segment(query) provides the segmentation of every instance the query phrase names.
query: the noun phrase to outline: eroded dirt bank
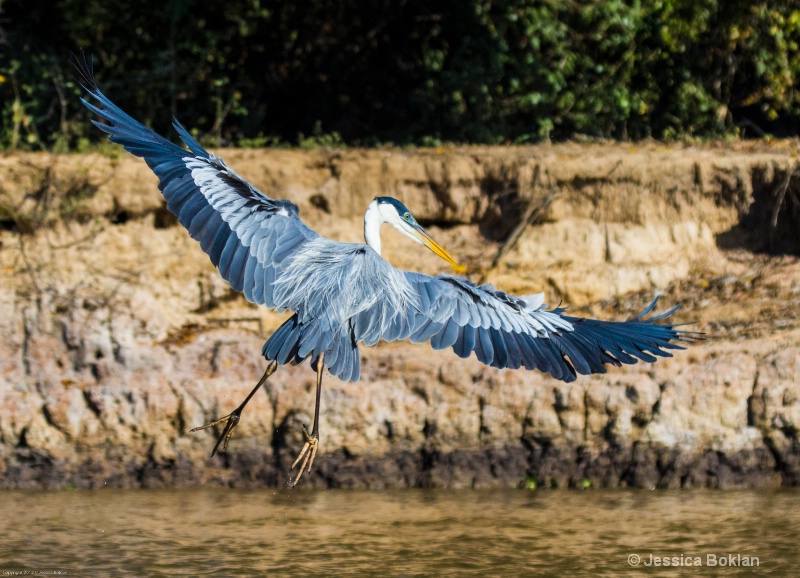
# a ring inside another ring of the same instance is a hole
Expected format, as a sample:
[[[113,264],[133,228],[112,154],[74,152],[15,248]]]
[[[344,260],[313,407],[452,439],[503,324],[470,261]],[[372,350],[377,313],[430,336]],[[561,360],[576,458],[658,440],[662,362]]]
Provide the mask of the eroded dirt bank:
[[[467,148],[414,151],[220,151],[229,165],[270,195],[295,201],[306,221],[325,236],[360,242],[363,210],[376,194],[402,199],[452,254],[470,266],[471,275],[517,293],[545,291],[548,302],[570,304],[572,312],[616,320],[638,313],[656,293],[663,293],[662,309],[679,302],[678,321],[696,320],[709,339],[654,365],[638,365],[564,384],[536,372],[500,371],[423,346],[387,343],[362,352],[362,382],[348,385],[328,377],[322,397],[322,444],[310,485],[347,487],[504,486],[535,482],[540,486],[771,486],[800,483],[800,284],[798,199],[800,180],[793,175],[797,143],[689,148],[654,145],[567,145],[525,148]],[[153,176],[143,163],[121,152],[120,157],[23,155],[0,158],[0,487],[133,486],[216,484],[246,486],[283,485],[313,410],[313,373],[308,366],[281,368],[246,409],[227,456],[208,458],[216,436],[188,430],[235,408],[266,367],[259,347],[284,317],[250,305],[222,282],[199,247],[165,210]],[[438,273],[443,262],[387,229],[383,231],[385,258],[399,267]],[[494,256],[517,228],[523,232],[494,269]],[[541,205],[536,222],[520,229],[519,222]]]

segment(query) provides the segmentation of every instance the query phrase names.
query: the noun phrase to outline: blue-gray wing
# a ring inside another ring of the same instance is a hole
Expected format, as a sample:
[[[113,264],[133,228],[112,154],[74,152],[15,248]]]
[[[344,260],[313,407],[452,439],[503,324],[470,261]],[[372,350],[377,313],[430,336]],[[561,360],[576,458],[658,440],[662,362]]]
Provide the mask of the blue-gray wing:
[[[579,374],[606,373],[606,365],[634,364],[639,360],[649,362],[656,361],[656,356],[670,357],[668,350],[685,348],[677,343],[694,341],[700,334],[678,330],[676,325],[655,323],[674,313],[678,306],[661,315],[643,319],[655,307],[656,299],[637,318],[624,322],[611,322],[565,316],[561,307],[548,311],[541,294],[518,297],[497,290],[490,285],[478,286],[464,279],[448,276],[432,277],[415,273],[405,272],[410,296],[404,310],[395,312],[389,323],[378,321],[388,313],[380,311],[381,303],[361,315],[356,321],[357,336],[369,345],[381,339],[389,341],[408,338],[415,343],[430,341],[432,347],[437,350],[451,347],[457,355],[465,359],[474,352],[478,360],[493,367],[537,369],[549,373],[559,380],[572,381]]]
[[[126,150],[143,159],[159,178],[159,186],[169,209],[208,255],[221,274],[235,290],[242,291],[249,301],[281,309],[287,308],[285,304],[276,302],[273,289],[275,281],[280,278],[285,262],[308,241],[319,236],[299,219],[297,206],[288,201],[269,198],[227,167],[222,160],[209,153],[175,120],[174,126],[188,151],[168,141],[129,116],[104,95],[95,84],[90,63],[73,58],[73,63],[81,77],[83,86],[98,104],[94,105],[82,99],[85,106],[106,122],[91,121],[109,135],[110,140],[123,146]]]

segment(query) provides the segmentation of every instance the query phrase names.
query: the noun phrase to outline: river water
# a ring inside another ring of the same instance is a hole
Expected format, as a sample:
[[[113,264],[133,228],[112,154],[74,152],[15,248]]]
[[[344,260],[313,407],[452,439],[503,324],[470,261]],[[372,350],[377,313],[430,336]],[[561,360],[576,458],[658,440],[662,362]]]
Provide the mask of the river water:
[[[25,570],[75,576],[283,575],[336,574],[396,576],[437,575],[620,575],[672,576],[697,574],[797,575],[800,558],[800,491],[524,491],[462,491],[410,490],[377,492],[330,490],[297,490],[117,490],[38,492],[11,491],[0,493],[0,576]]]

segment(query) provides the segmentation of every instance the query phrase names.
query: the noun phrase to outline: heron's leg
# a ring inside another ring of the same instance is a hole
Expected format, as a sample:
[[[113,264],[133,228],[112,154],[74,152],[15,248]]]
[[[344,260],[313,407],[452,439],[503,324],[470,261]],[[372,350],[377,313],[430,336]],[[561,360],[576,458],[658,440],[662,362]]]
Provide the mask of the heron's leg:
[[[324,368],[324,353],[322,353],[318,359],[317,364],[317,380],[315,410],[313,426],[311,433],[309,434],[305,425],[303,425],[303,431],[306,441],[298,457],[292,465],[292,470],[302,460],[301,466],[299,470],[297,480],[301,478],[304,470],[310,474],[316,454],[317,454],[319,442],[319,419],[322,377]],[[290,485],[293,487],[296,483],[296,481]]]
[[[225,426],[214,447],[210,457],[213,457],[224,439],[224,444],[222,449],[222,453],[226,453],[229,441],[232,436],[234,430],[240,420],[241,413],[250,400],[266,381],[277,369],[277,361],[271,361],[260,380],[240,405],[231,414],[199,427],[193,428],[190,432],[195,432],[217,426],[224,423]]]

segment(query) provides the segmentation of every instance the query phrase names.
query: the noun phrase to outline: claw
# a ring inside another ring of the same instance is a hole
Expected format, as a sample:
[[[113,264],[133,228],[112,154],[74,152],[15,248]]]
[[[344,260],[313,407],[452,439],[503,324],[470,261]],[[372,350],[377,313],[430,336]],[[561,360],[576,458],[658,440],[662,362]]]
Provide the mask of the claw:
[[[211,458],[215,455],[220,445],[224,441],[221,453],[227,453],[228,444],[232,436],[233,432],[240,420],[241,407],[236,409],[229,415],[199,427],[193,428],[190,432],[195,432],[207,429],[224,423],[226,424],[211,453]]]
[[[302,449],[299,455],[290,468],[294,469],[297,464],[302,461],[296,480],[290,483],[290,487],[293,488],[301,478],[304,471],[308,474],[310,474],[319,445],[318,434],[309,434],[305,425],[303,425],[303,433],[306,440]]]

